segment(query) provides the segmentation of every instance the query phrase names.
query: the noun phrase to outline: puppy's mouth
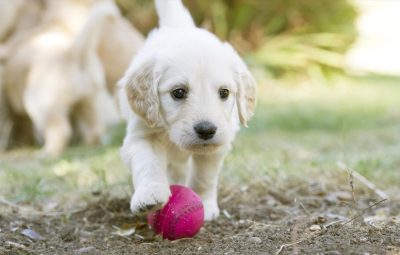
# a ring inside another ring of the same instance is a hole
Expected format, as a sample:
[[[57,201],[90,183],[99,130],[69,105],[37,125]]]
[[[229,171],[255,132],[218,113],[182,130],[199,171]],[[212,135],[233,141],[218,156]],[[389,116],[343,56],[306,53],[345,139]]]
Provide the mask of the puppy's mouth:
[[[203,142],[198,142],[200,143],[195,143],[186,145],[185,148],[187,150],[195,153],[204,154],[215,152],[217,150],[221,147],[221,144],[217,143]]]

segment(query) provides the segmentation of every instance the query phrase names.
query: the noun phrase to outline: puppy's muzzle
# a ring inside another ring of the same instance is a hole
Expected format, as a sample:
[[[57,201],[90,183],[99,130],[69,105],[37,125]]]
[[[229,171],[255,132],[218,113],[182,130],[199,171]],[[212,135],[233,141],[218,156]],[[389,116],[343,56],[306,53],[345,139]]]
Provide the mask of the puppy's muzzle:
[[[206,121],[204,121],[199,123],[194,126],[194,129],[197,135],[200,139],[207,140],[212,139],[216,133],[217,129],[217,125],[216,127],[213,123]]]

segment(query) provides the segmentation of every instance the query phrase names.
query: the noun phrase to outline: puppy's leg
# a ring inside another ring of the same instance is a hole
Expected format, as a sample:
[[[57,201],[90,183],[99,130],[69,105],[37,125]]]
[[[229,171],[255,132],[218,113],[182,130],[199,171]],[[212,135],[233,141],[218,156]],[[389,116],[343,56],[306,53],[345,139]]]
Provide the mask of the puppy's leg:
[[[172,184],[178,184],[185,185],[186,183],[186,174],[188,169],[188,165],[186,161],[185,163],[173,163],[168,166],[168,171],[169,183]]]
[[[46,98],[37,95],[46,95],[46,91],[42,89],[33,86],[25,91],[24,100],[24,105],[30,118],[31,118],[35,128],[44,139],[44,145],[41,152],[42,156],[50,156],[55,157],[59,156],[71,138],[72,132],[72,128],[69,121],[68,106],[61,101],[51,100],[46,100]],[[47,93],[47,95],[52,96],[57,97]]]
[[[169,183],[172,184],[177,184],[186,185],[188,173],[189,173],[190,165],[191,165],[190,154],[182,151],[177,151],[174,153],[172,153],[172,158],[169,154],[170,157],[168,161],[168,171]]]
[[[166,152],[163,145],[156,141],[150,141],[145,138],[130,137],[129,134],[125,139],[121,151],[121,155],[124,162],[129,168],[133,176],[133,182],[135,190],[131,200],[130,209],[135,214],[145,211],[159,209],[168,199],[171,194],[167,177],[166,168]]]
[[[204,155],[193,155],[193,171],[191,176],[190,185],[192,189],[200,195],[203,201],[205,212],[205,220],[212,220],[218,217],[219,213],[219,209],[217,201],[217,194],[218,176],[223,164],[223,160],[225,156],[225,152],[220,154]]]

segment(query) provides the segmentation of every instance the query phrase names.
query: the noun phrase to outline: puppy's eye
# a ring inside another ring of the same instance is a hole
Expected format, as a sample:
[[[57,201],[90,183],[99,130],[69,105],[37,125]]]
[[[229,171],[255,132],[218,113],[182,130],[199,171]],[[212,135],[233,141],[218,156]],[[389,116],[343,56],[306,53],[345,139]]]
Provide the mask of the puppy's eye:
[[[219,94],[220,98],[224,100],[228,98],[230,93],[230,92],[229,90],[225,88],[221,88],[219,91]]]
[[[181,100],[186,98],[187,97],[187,93],[186,89],[182,88],[178,88],[176,89],[171,92],[171,97],[172,95],[173,99],[177,100]]]

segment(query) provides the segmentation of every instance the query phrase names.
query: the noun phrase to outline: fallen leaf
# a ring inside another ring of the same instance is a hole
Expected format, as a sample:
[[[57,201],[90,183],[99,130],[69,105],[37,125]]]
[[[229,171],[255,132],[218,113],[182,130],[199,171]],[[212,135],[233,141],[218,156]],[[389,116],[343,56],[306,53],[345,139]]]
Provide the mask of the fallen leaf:
[[[388,220],[388,218],[384,216],[367,216],[369,217],[364,217],[364,223],[366,223],[368,225],[378,228],[383,228]]]
[[[21,244],[11,241],[7,241],[4,243],[8,246],[14,247],[20,249],[25,250],[23,251],[27,251],[27,247],[25,245]]]
[[[136,230],[136,228],[132,227],[134,228],[123,229],[119,228],[114,232],[112,234],[120,236],[126,237],[130,236],[134,234]]]
[[[332,203],[336,203],[340,201],[352,201],[353,199],[352,193],[347,191],[338,191],[330,193],[325,196],[325,200]]]
[[[78,254],[87,253],[91,252],[95,250],[95,247],[91,246],[87,247],[84,247],[77,250],[77,252]]]
[[[45,238],[40,235],[40,234],[35,231],[31,229],[25,229],[21,231],[21,234],[28,237],[33,240],[45,240]]]

